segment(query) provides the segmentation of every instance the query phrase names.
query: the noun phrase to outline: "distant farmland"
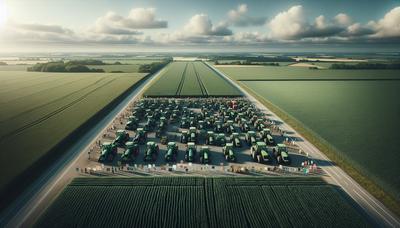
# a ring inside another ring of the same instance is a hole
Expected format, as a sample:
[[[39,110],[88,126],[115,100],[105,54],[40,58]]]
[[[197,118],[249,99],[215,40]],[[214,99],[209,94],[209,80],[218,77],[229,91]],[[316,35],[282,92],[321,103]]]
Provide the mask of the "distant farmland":
[[[174,62],[170,64],[164,73],[157,82],[156,82],[145,92],[144,96],[170,96],[174,97],[185,96],[189,97],[191,96],[195,97],[220,96],[241,96],[240,92],[228,82],[202,62]]]
[[[144,74],[133,73],[127,74],[87,73],[51,73],[11,72],[0,72],[0,155],[1,164],[0,186],[1,190],[16,177],[41,158],[51,149],[72,132],[101,110],[108,104],[137,82],[143,78]]]
[[[39,219],[34,227],[53,227],[55,223],[59,227],[203,227],[329,227],[333,226],[342,227],[367,227],[367,221],[353,208],[352,204],[339,193],[337,189],[318,178],[247,177],[151,177],[147,178],[78,178],[72,181]]]
[[[246,67],[236,68],[222,67],[218,69],[238,81],[247,89],[251,90],[283,111],[319,136],[322,141],[326,141],[335,148],[337,152],[354,166],[400,200],[400,179],[397,166],[400,159],[399,149],[400,143],[398,138],[400,126],[399,114],[400,110],[400,71],[396,70],[311,70],[306,68],[284,67],[268,67],[252,68]]]

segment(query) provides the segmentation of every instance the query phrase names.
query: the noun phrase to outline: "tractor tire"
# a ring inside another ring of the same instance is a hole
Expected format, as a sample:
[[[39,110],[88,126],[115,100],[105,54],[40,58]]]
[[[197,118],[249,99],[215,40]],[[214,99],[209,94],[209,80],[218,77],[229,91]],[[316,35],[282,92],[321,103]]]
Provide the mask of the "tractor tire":
[[[262,157],[259,155],[257,157],[257,162],[259,163],[263,163]]]
[[[203,164],[204,164],[204,161],[202,155],[199,159],[200,163]]]

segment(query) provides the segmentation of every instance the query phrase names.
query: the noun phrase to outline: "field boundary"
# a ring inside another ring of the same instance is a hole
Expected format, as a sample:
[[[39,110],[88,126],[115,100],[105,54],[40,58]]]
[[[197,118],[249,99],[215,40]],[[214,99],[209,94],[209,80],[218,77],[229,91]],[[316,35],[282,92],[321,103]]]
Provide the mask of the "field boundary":
[[[353,78],[354,79],[349,78],[341,79],[327,79],[317,78],[313,79],[312,78],[308,79],[239,79],[235,81],[239,81],[242,82],[251,81],[256,81],[254,82],[261,81],[329,81],[327,82],[332,81],[400,81],[400,78],[373,78],[371,79],[367,78],[363,79],[359,79]]]
[[[259,95],[253,90],[240,81],[237,81],[239,85],[247,91],[290,126],[311,143],[329,158],[333,163],[337,165],[341,168],[352,178],[359,184],[375,197],[386,206],[394,213],[398,216],[400,216],[400,204],[395,197],[388,192],[384,190],[377,184],[371,180],[364,174],[352,166],[354,165],[344,159],[343,160],[343,155],[336,149],[324,140],[321,140],[321,137],[317,136],[314,132],[303,125],[300,121],[288,114],[272,103]]]

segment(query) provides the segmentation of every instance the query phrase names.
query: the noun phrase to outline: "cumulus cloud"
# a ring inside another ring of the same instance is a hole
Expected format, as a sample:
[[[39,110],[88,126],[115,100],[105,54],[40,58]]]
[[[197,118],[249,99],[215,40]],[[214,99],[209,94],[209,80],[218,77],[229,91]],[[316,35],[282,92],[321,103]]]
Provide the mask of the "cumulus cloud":
[[[246,4],[242,4],[237,7],[237,9],[230,10],[228,13],[228,22],[233,25],[236,26],[240,27],[253,26],[263,25],[265,23],[266,19],[265,17],[255,17],[249,16],[247,15],[248,9],[247,5]]]
[[[368,25],[369,26],[377,32],[371,36],[377,38],[400,38],[400,7],[395,7],[387,13],[385,15],[383,18],[376,22],[374,21],[369,22]]]
[[[184,27],[184,31],[192,35],[216,36],[223,36],[232,35],[232,31],[229,29],[227,24],[225,23],[220,23],[215,26],[213,25],[211,20],[208,15],[204,14],[196,14],[198,15],[194,15]]]
[[[292,6],[288,11],[281,12],[274,17],[268,24],[272,37],[278,38],[289,39],[298,37],[304,30],[306,26],[306,21],[302,5]]]
[[[124,17],[113,12],[109,12],[105,15],[97,19],[94,26],[93,31],[97,33],[107,34],[124,35],[133,35],[142,34],[136,29],[150,29],[167,28],[168,24],[167,21],[158,19],[156,18],[155,9],[153,8],[133,8],[127,17]]]

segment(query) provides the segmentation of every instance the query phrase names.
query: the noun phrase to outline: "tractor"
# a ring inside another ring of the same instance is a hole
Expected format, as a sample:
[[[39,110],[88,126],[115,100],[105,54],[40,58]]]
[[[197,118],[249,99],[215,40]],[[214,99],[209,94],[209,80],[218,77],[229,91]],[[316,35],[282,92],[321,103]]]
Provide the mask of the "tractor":
[[[205,164],[209,164],[211,162],[210,155],[210,151],[208,146],[202,146],[200,152],[200,163]]]
[[[253,145],[255,144],[257,139],[256,138],[256,132],[252,131],[248,131],[245,136],[245,140],[249,146]]]
[[[176,160],[177,155],[178,151],[178,147],[176,143],[174,142],[169,142],[167,146],[167,151],[165,155],[165,160],[168,162],[175,162]]]
[[[185,155],[185,160],[188,162],[193,162],[195,161],[195,157],[197,150],[196,152],[196,147],[195,143],[191,142],[189,142],[188,144],[187,142],[187,147]]]
[[[180,127],[183,128],[189,128],[189,122],[186,117],[182,117],[181,120]]]
[[[226,142],[225,134],[223,133],[219,133],[221,134],[218,134],[215,140],[215,145],[220,146],[225,146]]]
[[[189,131],[183,130],[181,134],[180,142],[183,143],[187,143],[189,141],[189,137],[188,132]]]
[[[190,117],[190,124],[189,122],[190,127],[194,127],[197,126],[197,122],[195,118],[194,117]]]
[[[189,142],[192,142],[197,143],[197,131],[196,127],[190,127],[189,130]]]
[[[114,144],[118,147],[123,147],[125,144],[129,139],[129,134],[124,130],[117,130],[116,135],[116,137],[114,141],[113,140],[113,144]]]
[[[231,162],[236,162],[236,158],[233,148],[233,144],[231,143],[226,143],[226,144],[222,149],[222,151],[226,161]]]
[[[142,128],[138,128],[135,136],[133,139],[133,142],[137,144],[141,144],[141,145],[145,144],[145,143],[147,139],[147,132]]]
[[[108,162],[112,162],[114,158],[117,154],[117,146],[114,144],[110,142],[104,142],[101,147],[101,154],[98,161],[102,163]]]
[[[272,136],[270,129],[266,128],[264,128],[260,133],[261,138],[267,145],[274,146],[275,144],[274,138]]]
[[[166,117],[160,117],[160,122],[158,128],[159,129],[162,131],[164,131],[166,129],[167,123]]]
[[[146,149],[144,155],[144,161],[147,162],[153,161],[153,162],[157,160],[158,155],[159,151],[159,147],[155,142],[151,141],[150,140],[147,144]]]
[[[146,131],[153,129],[155,125],[155,123],[154,119],[152,115],[148,115],[150,116],[147,116],[147,121],[144,128],[145,128]]]
[[[138,126],[139,120],[134,116],[129,116],[127,123],[125,127],[126,130],[136,130]]]
[[[239,133],[232,133],[229,140],[231,144],[232,143],[234,146],[235,147],[240,147],[242,146],[241,141],[239,135]]]
[[[127,163],[135,161],[135,159],[139,153],[139,148],[138,144],[132,143],[134,142],[128,141],[130,142],[126,142],[125,145],[126,149],[125,150],[121,156],[121,162]]]
[[[248,132],[250,129],[248,122],[246,119],[242,119],[240,125],[242,133],[243,132]]]
[[[288,147],[284,144],[277,144],[276,148],[273,149],[274,154],[276,159],[279,164],[283,164],[290,165],[291,161],[291,157],[290,159],[287,148]]]
[[[233,120],[228,120],[225,125],[225,132],[229,134],[234,132],[235,131],[235,127],[234,129],[233,122],[234,124]]]
[[[271,161],[271,157],[268,152],[267,149],[266,144],[263,142],[256,142],[251,148],[251,154],[253,161],[255,161],[259,163],[265,163]]]
[[[224,130],[222,122],[220,120],[216,120],[218,121],[215,121],[214,126],[215,124],[214,129],[214,130],[216,133],[220,133],[224,132]]]
[[[264,120],[260,118],[259,118],[255,121],[254,126],[258,132],[259,131],[261,131],[264,127],[265,129]]]
[[[215,143],[215,135],[213,131],[208,131],[207,133],[206,140],[205,140],[207,145],[214,145]]]

